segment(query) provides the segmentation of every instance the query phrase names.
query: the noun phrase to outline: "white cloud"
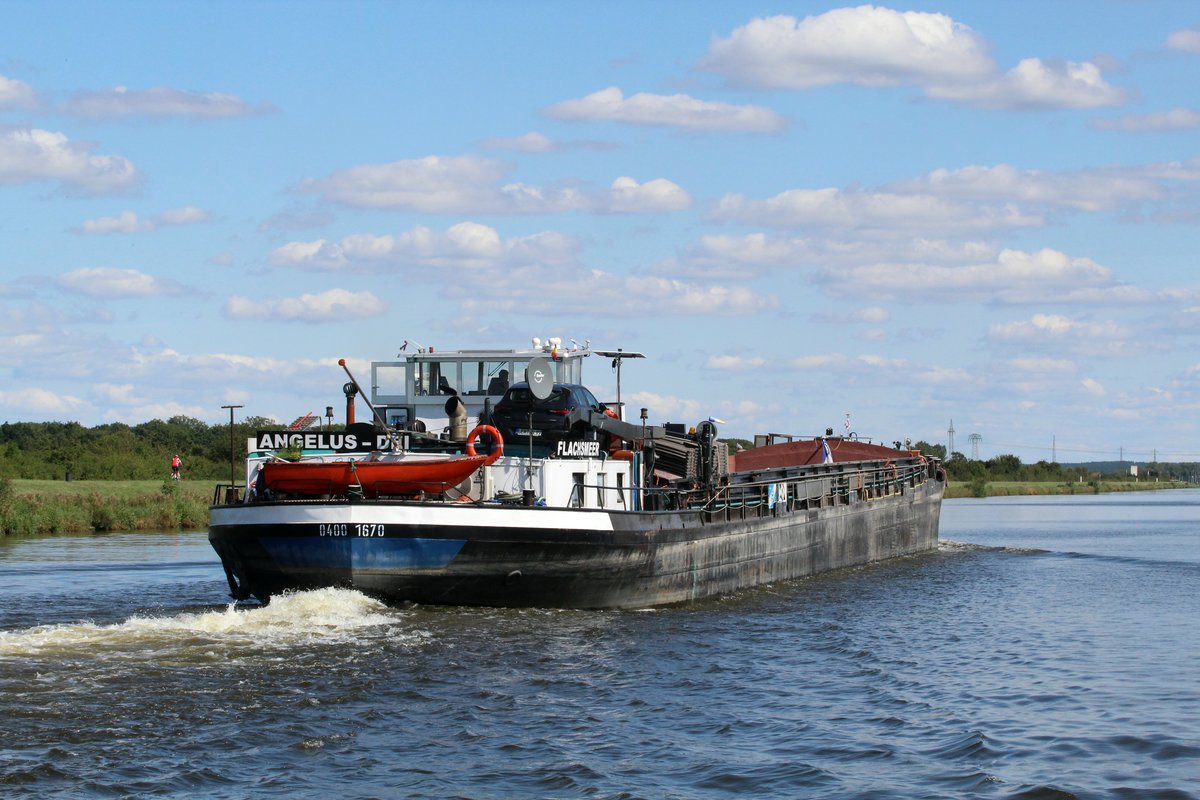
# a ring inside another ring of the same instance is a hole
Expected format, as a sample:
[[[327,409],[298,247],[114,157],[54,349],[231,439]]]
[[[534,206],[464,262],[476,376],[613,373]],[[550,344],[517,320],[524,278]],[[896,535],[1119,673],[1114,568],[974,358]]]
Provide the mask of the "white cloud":
[[[1107,393],[1105,387],[1099,382],[1091,377],[1081,380],[1081,384],[1087,392],[1095,396],[1103,396]]]
[[[481,297],[475,286],[450,286],[446,292],[453,298],[460,300],[463,315],[514,313],[549,316],[578,315],[629,317],[648,315],[746,316],[776,309],[780,305],[777,297],[760,295],[746,288],[700,284],[654,277],[618,275],[597,270],[574,270],[532,266],[496,275],[488,285],[487,297]]]
[[[575,263],[580,246],[579,242],[569,235],[554,231],[544,231],[539,233],[509,240],[504,244],[507,256],[504,263],[516,265],[538,264],[556,268],[569,266]]]
[[[1110,211],[1140,212],[1143,204],[1163,203],[1180,195],[1173,183],[1200,181],[1200,160],[1194,160],[1061,171],[1021,169],[1005,164],[938,169],[920,177],[874,188],[795,188],[761,200],[734,193],[723,196],[707,215],[709,219],[783,229],[823,229],[855,231],[855,241],[838,242],[798,239],[770,239],[760,233],[740,236],[705,236],[699,245],[681,254],[675,262],[718,272],[735,264],[765,266],[794,260],[863,263],[867,252],[883,245],[872,236],[916,235],[911,244],[888,241],[888,251],[926,249],[928,257],[939,261],[952,260],[967,247],[978,251],[991,246],[973,242],[948,243],[939,237],[1044,226],[1051,215],[1069,211],[1091,213]],[[669,270],[673,264],[658,265],[660,270]]]
[[[612,213],[643,213],[682,210],[691,206],[691,198],[680,187],[668,180],[658,179],[639,184],[634,178],[624,176],[615,180],[610,187],[610,195],[606,204],[601,206],[602,210]]]
[[[879,307],[868,307],[861,309],[855,313],[855,318],[861,321],[873,323],[878,323],[883,322],[889,319],[889,313],[886,309]]]
[[[426,213],[496,213],[501,214],[556,213],[574,210],[601,213],[625,213],[682,209],[691,205],[691,198],[679,187],[666,179],[656,179],[640,184],[628,177],[618,178],[608,190],[589,192],[570,187],[538,187],[517,182],[502,183],[512,166],[499,160],[475,156],[444,157],[429,156],[421,159],[399,161],[380,165],[363,165],[336,171],[325,179],[307,179],[300,184],[300,191],[320,193],[326,200],[356,207],[397,209]]]
[[[739,28],[727,38],[714,41],[701,66],[723,74],[736,83],[757,87],[802,89],[841,83],[877,86],[964,80],[986,76],[994,69],[983,41],[974,31],[944,15],[915,12],[901,12],[870,6],[837,9],[799,21],[789,15],[756,19]]]
[[[903,369],[907,367],[909,363],[907,359],[899,358],[892,359],[874,354],[861,354],[856,359],[860,364],[876,368],[885,369]]]
[[[968,103],[985,108],[1001,110],[1023,110],[1069,108],[1092,108],[1118,105],[1126,101],[1125,93],[1104,81],[1097,66],[1091,63],[1063,62],[1045,62],[1037,58],[1026,58],[1008,73],[989,81],[970,84],[956,84],[928,87],[927,92],[931,97]]]
[[[283,245],[270,253],[270,262],[278,266],[312,266],[316,268],[332,270],[340,269],[344,262],[341,252],[333,249],[325,239],[320,239],[310,242],[291,242]]]
[[[559,151],[561,146],[543,134],[536,132],[530,132],[519,136],[510,138],[494,137],[483,140],[480,144],[487,149],[506,150],[521,152],[542,153]]]
[[[233,94],[192,92],[164,87],[159,87],[143,90],[132,90],[121,85],[104,91],[85,91],[74,94],[62,109],[72,115],[97,119],[108,119],[128,117],[183,117],[200,120],[246,116],[263,113],[271,109],[265,105],[254,107]]]
[[[539,132],[531,132],[515,137],[489,137],[478,142],[482,148],[493,150],[503,150],[526,153],[554,153],[570,150],[610,151],[620,149],[621,145],[611,142],[580,139],[561,141],[554,140]]]
[[[959,368],[927,368],[914,372],[913,376],[916,381],[929,384],[971,384],[975,380],[969,371]]]
[[[135,212],[126,210],[116,217],[101,217],[85,221],[75,230],[79,233],[93,235],[101,235],[117,233],[143,233],[153,231],[162,226],[176,226],[207,222],[210,218],[210,214],[202,209],[190,206],[174,209],[170,209],[148,218],[139,218]]]
[[[875,353],[865,353],[853,356],[838,352],[797,357],[785,362],[788,368],[801,372],[814,372],[820,375],[837,375],[838,385],[881,385],[880,380],[884,380],[884,385],[893,385],[896,380],[935,385],[968,385],[976,383],[976,379],[968,370],[957,367],[945,367],[914,364],[909,358],[888,356]]]
[[[88,194],[106,194],[128,190],[138,181],[139,175],[131,162],[123,157],[107,155],[91,155],[94,146],[70,142],[64,134],[33,128],[9,130],[0,136],[0,184],[22,184],[40,181],[55,181]]]
[[[47,337],[43,333],[35,334],[20,334],[4,336],[0,336],[0,344],[3,348],[0,354],[25,353],[42,347],[47,341]]]
[[[749,357],[734,355],[715,355],[709,357],[705,363],[705,368],[714,370],[735,372],[756,370],[762,367],[767,363],[763,357]]]
[[[1165,189],[1151,178],[1165,165],[1125,168],[1099,168],[1069,172],[1017,169],[1007,164],[991,166],[972,165],[952,170],[939,169],[915,180],[897,183],[890,188],[896,191],[931,194],[938,197],[1001,202],[1019,202],[1087,211],[1109,210],[1131,202],[1160,199],[1166,195]]]
[[[1090,121],[1091,127],[1104,130],[1117,130],[1133,132],[1149,132],[1183,130],[1200,127],[1200,111],[1184,108],[1175,108],[1168,111],[1139,115],[1128,115],[1111,119],[1095,119]]]
[[[983,39],[970,28],[942,14],[895,10],[865,5],[856,8],[837,9],[799,21],[787,15],[753,20],[726,38],[714,41],[700,66],[724,75],[735,83],[754,87],[804,89],[836,84],[920,87],[930,97],[997,109],[1089,108],[1124,103],[1125,93],[1104,82],[1097,64],[1023,59],[1011,71],[1000,75]]]
[[[1133,341],[1133,331],[1116,321],[1095,321],[1079,320],[1056,314],[1035,314],[1029,319],[989,325],[987,333],[988,338],[999,343],[1014,343],[1026,348],[1044,347],[1059,350],[1064,348],[1081,353],[1105,356],[1114,356],[1127,354]]]
[[[702,405],[697,401],[670,395],[666,395],[648,392],[636,392],[627,395],[624,402],[627,410],[639,407],[647,407],[652,419],[677,420],[695,420],[708,415],[710,407]]]
[[[929,301],[949,294],[961,299],[974,295],[981,299],[997,299],[1012,302],[1043,302],[1052,297],[1060,301],[1067,300],[1088,289],[1110,291],[1115,288],[1111,270],[1087,258],[1073,258],[1061,252],[1047,248],[1034,253],[1005,249],[991,262],[951,266],[910,263],[881,263],[826,271],[819,279],[834,295],[852,297],[874,296],[917,301]],[[1090,299],[1099,299],[1094,292]]]
[[[1191,28],[1172,32],[1168,37],[1166,41],[1166,46],[1171,49],[1182,50],[1188,52],[1200,54],[1200,28]]]
[[[990,329],[992,335],[1002,338],[1026,338],[1032,335],[1048,334],[1053,335],[1062,335],[1074,328],[1078,328],[1078,323],[1066,317],[1059,315],[1036,314],[1030,320],[992,325]]]
[[[1070,360],[1062,359],[1027,357],[1013,358],[1008,362],[1010,367],[1019,372],[1052,374],[1069,373],[1076,371],[1076,364]]]
[[[6,408],[14,411],[45,415],[72,415],[87,405],[82,399],[66,394],[62,394],[36,387],[24,387],[18,390],[10,391],[0,390],[0,408]]]
[[[474,207],[490,209],[496,202],[496,185],[511,170],[508,165],[498,160],[472,156],[450,157],[429,156],[421,159],[400,161],[379,165],[363,165],[335,171],[326,179],[308,179],[301,184],[301,190],[319,192],[328,200],[356,207],[379,208],[397,208],[430,213],[453,213]]]
[[[81,233],[93,235],[104,235],[116,233],[136,233],[152,231],[155,226],[150,220],[140,219],[135,212],[127,210],[115,217],[101,217],[84,221],[77,230]]]
[[[290,419],[327,401],[329,388],[344,383],[344,373],[336,366],[337,354],[295,359],[272,358],[251,342],[249,355],[202,352],[184,354],[150,342],[138,345],[107,338],[105,329],[51,326],[40,336],[23,335],[19,341],[0,336],[0,367],[10,376],[9,385],[0,388],[11,393],[9,418],[79,419],[89,425],[117,420],[134,423],[178,413],[226,424],[230,415],[219,406],[236,400],[238,393],[253,398],[244,413]],[[48,391],[30,404],[24,387],[39,387]],[[191,344],[199,343],[200,339],[184,337]],[[44,414],[31,410],[33,406],[45,409]]]
[[[694,130],[723,130],[753,132],[776,132],[786,127],[787,121],[783,116],[765,107],[750,105],[738,105],[700,100],[684,94],[664,95],[638,93],[626,98],[618,87],[610,87],[578,99],[563,101],[549,107],[542,113],[555,118],[576,121],[612,121],[643,125],[676,127]]]
[[[34,89],[21,81],[0,75],[0,109],[27,107],[33,105],[35,98]]]
[[[826,189],[790,189],[766,200],[750,200],[739,194],[725,195],[719,202],[711,218],[779,228],[821,227],[836,228],[910,230],[914,229],[969,230],[1037,226],[1043,224],[1041,217],[1025,213],[1011,205],[987,206],[953,202],[928,194],[908,194],[884,191]]]
[[[180,416],[202,419],[207,415],[211,414],[212,409],[203,405],[174,402],[140,404],[129,408],[124,413],[124,418],[134,423],[154,419],[169,419],[173,417]]]
[[[232,296],[226,301],[225,314],[232,319],[250,319],[292,322],[332,322],[356,320],[377,316],[386,310],[385,304],[369,291],[355,293],[342,289],[332,289],[319,294],[305,294],[298,297],[284,298],[271,298],[255,300],[240,296]]]
[[[205,222],[210,219],[210,214],[206,210],[191,206],[164,210],[156,216],[155,221],[160,225],[184,225]]]
[[[131,405],[144,402],[144,398],[135,395],[135,387],[131,384],[113,384],[100,382],[92,384],[91,393],[95,398],[121,405]]]
[[[856,266],[890,260],[954,264],[975,263],[996,257],[998,251],[993,244],[975,241],[954,242],[917,236],[876,238],[860,237],[850,240],[827,238],[776,237],[760,233],[738,235],[704,234],[696,244],[685,248],[676,256],[654,265],[654,273],[708,278],[752,278],[772,269],[798,269],[814,266]]]
[[[327,374],[338,374],[331,358],[329,365],[313,359],[279,359],[266,356],[260,352],[249,355],[222,353],[185,354],[169,348],[157,348],[150,350],[133,352],[125,369],[130,374],[140,376],[168,375],[173,376],[185,375],[197,385],[218,384],[222,386],[234,385],[272,385],[282,379],[297,383],[319,379],[320,367],[332,367]]]
[[[686,272],[693,272],[696,266],[704,267],[706,272],[718,272],[730,277],[745,274],[746,266],[759,267],[785,264],[807,256],[813,248],[807,240],[770,237],[762,233],[752,233],[738,236],[710,234],[702,236],[699,243],[680,256],[677,261],[683,264]]]
[[[1159,162],[1132,168],[1139,174],[1151,178],[1167,181],[1200,181],[1200,158],[1194,158],[1184,161]]]
[[[845,364],[847,360],[845,356],[840,354],[827,354],[825,355],[811,355],[798,357],[790,360],[789,364],[792,368],[801,370],[818,369],[841,365]]]
[[[56,282],[63,290],[98,298],[128,298],[180,294],[186,291],[184,287],[174,281],[157,278],[134,269],[102,268],[83,268],[61,275]]]
[[[373,271],[381,269],[436,268],[484,269],[533,263],[562,264],[572,262],[579,245],[574,240],[561,234],[549,232],[502,241],[497,231],[491,227],[471,222],[461,222],[441,233],[422,226],[397,235],[354,234],[334,243],[323,239],[310,242],[290,242],[270,253],[270,262],[277,266],[322,271]]]

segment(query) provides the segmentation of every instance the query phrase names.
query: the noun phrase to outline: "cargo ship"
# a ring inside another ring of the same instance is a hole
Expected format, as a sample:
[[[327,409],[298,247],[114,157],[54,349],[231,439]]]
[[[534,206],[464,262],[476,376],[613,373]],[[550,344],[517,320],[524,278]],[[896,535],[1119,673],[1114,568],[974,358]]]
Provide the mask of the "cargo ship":
[[[755,446],[736,453],[718,438],[717,422],[649,425],[645,408],[630,422],[620,401],[620,365],[639,353],[535,341],[532,349],[516,350],[415,351],[396,361],[372,363],[369,400],[348,368],[346,425],[340,430],[260,431],[249,441],[244,480],[216,487],[208,537],[221,560],[233,598],[266,601],[280,592],[335,586],[353,588],[393,604],[582,608],[643,608],[694,601],[751,587],[935,550],[946,474],[937,460],[905,448],[860,440],[853,436],[774,434],[755,436]],[[587,358],[610,360],[617,373],[617,402],[599,403],[584,387],[581,370]],[[357,397],[366,401],[372,419],[358,423],[354,411]]]

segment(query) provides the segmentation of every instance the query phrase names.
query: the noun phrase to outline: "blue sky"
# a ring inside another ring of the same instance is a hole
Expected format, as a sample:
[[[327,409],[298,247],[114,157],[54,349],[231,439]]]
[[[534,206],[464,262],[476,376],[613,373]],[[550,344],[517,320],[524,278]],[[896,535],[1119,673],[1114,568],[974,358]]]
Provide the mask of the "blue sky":
[[[534,335],[647,353],[622,371],[622,398],[662,422],[722,418],[722,435],[840,431],[847,413],[860,437],[945,441],[953,420],[956,451],[1016,455],[1025,460],[1200,460],[1200,191],[1200,5],[1180,2],[1012,2],[845,6],[828,3],[92,3],[4,4],[0,15],[0,420],[134,423],[182,414],[217,423],[227,403],[283,421],[339,403],[343,357],[363,376],[370,361],[392,359],[405,339],[437,347],[524,347]],[[609,364],[596,358],[586,380],[601,398],[616,394]]]

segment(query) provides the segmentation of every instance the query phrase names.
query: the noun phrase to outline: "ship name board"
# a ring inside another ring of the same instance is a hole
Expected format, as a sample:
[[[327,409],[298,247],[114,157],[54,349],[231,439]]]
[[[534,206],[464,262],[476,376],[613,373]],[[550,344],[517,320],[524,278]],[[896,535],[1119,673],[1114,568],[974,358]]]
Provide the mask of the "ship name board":
[[[599,441],[559,441],[557,444],[556,455],[562,457],[598,457],[600,453],[600,445]]]
[[[298,448],[304,450],[325,450],[343,453],[391,449],[388,434],[375,431],[369,424],[361,427],[356,425],[345,431],[303,431],[275,430],[257,431],[255,435],[255,450],[264,451]]]

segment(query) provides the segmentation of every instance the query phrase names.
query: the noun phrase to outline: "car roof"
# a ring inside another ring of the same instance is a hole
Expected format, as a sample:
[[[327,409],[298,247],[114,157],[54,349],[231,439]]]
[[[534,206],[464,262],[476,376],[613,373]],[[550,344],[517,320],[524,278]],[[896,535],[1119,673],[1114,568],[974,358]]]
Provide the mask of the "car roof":
[[[556,383],[552,385],[554,389],[563,388],[585,388],[582,384],[562,383]],[[529,389],[529,384],[525,381],[510,384],[509,390],[518,389]]]

